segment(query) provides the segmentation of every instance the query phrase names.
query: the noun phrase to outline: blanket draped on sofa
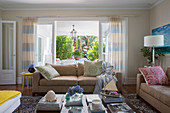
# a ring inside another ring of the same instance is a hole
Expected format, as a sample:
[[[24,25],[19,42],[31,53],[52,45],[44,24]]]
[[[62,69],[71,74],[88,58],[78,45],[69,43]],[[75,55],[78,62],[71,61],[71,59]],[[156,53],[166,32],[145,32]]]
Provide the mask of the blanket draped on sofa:
[[[114,79],[116,84],[117,80],[117,79],[114,75],[113,67],[110,63],[106,62],[103,62],[102,67],[102,74],[99,76],[97,76],[98,79],[96,83],[95,88],[93,93],[95,94],[99,94],[101,91],[103,87],[104,87],[113,79]]]

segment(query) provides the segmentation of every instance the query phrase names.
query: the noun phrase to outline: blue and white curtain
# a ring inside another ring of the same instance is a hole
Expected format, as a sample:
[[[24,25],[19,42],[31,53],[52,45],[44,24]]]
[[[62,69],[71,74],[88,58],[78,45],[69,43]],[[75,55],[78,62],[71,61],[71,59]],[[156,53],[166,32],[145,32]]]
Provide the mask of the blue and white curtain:
[[[23,71],[27,71],[30,64],[34,64],[35,58],[34,54],[35,52],[35,33],[34,35],[35,29],[34,30],[35,26],[35,25],[37,22],[37,18],[31,17],[26,17],[28,18],[23,18],[22,29],[22,69]]]
[[[37,18],[31,17],[25,17],[24,19],[23,17],[22,28],[22,70],[23,72],[27,72],[30,64],[34,64],[35,62],[35,46],[36,48],[35,43],[35,32],[34,34],[35,30],[35,25],[37,22]],[[31,84],[31,79],[30,82],[29,84]]]
[[[106,62],[112,63],[110,64],[114,66],[114,69],[118,70],[122,70],[124,62],[123,64],[123,58],[124,50],[123,52],[124,41],[123,43],[124,39],[123,40],[124,36],[124,30],[123,32],[124,27],[125,27],[123,23],[124,21],[124,17],[111,17],[110,20],[110,24],[108,33],[106,43],[107,43],[106,52]]]

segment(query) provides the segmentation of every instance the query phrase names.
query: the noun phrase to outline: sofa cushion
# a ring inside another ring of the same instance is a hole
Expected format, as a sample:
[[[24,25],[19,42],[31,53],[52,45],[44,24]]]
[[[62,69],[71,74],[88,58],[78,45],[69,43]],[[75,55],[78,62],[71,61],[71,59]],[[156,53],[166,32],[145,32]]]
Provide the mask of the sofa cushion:
[[[146,83],[142,83],[141,86],[141,90],[142,90],[147,93],[149,94],[163,103],[169,106],[170,106],[170,86],[155,85],[147,85]]]
[[[96,85],[97,79],[97,77],[88,77],[82,76],[78,76],[78,83],[81,87],[81,85],[86,86],[91,86]]]
[[[40,86],[56,86],[54,85],[59,86],[66,86],[70,85],[70,86],[79,84],[78,83],[77,76],[59,76],[54,78],[49,81],[45,79],[41,79],[40,82]]]
[[[57,70],[58,73],[62,76],[77,76],[76,71],[76,64],[64,65],[57,65],[51,64],[52,67]]]
[[[164,84],[168,85],[169,83],[167,76],[166,77],[165,73],[161,67],[162,66],[155,66],[153,67],[139,68],[140,71],[144,77],[145,80],[148,85],[156,85],[160,84],[160,85]]]
[[[82,63],[78,63],[78,67],[77,72],[78,72],[78,76],[84,75],[84,64]]]

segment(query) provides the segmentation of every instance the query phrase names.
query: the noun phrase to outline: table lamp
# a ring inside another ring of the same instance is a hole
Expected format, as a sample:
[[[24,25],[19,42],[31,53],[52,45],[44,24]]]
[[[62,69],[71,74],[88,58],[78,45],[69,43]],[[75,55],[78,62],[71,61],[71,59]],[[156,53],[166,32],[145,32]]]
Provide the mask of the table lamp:
[[[144,39],[144,46],[147,47],[152,47],[152,66],[156,65],[155,64],[155,47],[159,47],[164,46],[164,36],[162,35],[153,35],[149,36],[145,36]]]

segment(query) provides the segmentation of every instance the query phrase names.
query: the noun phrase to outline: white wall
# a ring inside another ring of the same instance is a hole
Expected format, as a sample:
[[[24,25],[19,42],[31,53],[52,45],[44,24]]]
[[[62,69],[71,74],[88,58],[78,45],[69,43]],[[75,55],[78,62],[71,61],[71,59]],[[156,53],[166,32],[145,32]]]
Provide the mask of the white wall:
[[[2,10],[0,8],[0,18],[2,18]]]
[[[140,15],[137,17],[129,17],[128,36],[129,37],[128,42],[129,43],[128,48],[129,53],[128,54],[128,80],[127,80],[129,84],[133,84],[136,83],[136,76],[139,71],[138,72],[138,68],[144,65],[144,61],[146,61],[143,56],[140,50],[143,46],[143,37],[146,35],[148,35],[150,30],[149,29],[150,22],[149,21],[149,10],[108,10],[105,9],[101,10],[55,10],[35,11],[10,11],[6,10],[2,12],[2,16],[4,20],[12,20],[17,21],[17,76],[22,70],[21,71],[22,61],[22,18],[18,18],[15,16],[35,16],[62,15],[72,15],[70,14],[77,15]]]
[[[169,23],[170,23],[170,0],[164,0],[162,3],[150,10],[150,34],[152,31],[152,29],[165,25]],[[167,68],[167,66],[170,66],[170,56],[164,56],[160,58],[160,61],[161,65],[165,71]]]

